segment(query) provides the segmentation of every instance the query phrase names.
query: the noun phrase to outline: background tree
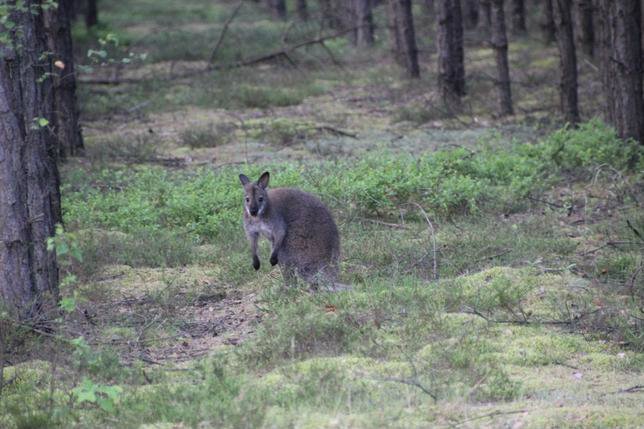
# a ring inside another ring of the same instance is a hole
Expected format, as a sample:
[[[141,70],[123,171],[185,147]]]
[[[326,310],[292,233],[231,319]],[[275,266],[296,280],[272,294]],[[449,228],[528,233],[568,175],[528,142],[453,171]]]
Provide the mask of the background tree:
[[[505,22],[504,5],[504,0],[491,0],[491,33],[490,42],[495,54],[495,59],[497,71],[497,76],[496,83],[499,100],[499,114],[502,116],[513,114],[513,109],[510,77],[508,59],[508,46]]]
[[[357,30],[356,31],[356,42],[358,46],[372,46],[374,42],[374,29],[372,7],[373,0],[353,0],[355,12]]]
[[[438,82],[442,98],[445,105],[455,107],[460,103],[460,97],[465,95],[465,76],[463,42],[463,31],[460,0],[440,0],[438,11],[438,32],[437,36],[438,46]]]
[[[556,39],[556,32],[554,19],[553,0],[543,0],[543,14],[541,26],[544,39],[545,43],[549,44],[553,43]]]
[[[560,90],[561,110],[566,121],[572,124],[577,124],[579,121],[578,98],[577,69],[576,53],[574,41],[572,15],[572,5],[571,0],[554,0],[554,7],[556,34],[560,57]]]
[[[576,0],[577,11],[576,16],[577,16],[579,33],[579,41],[583,53],[593,58],[595,41],[593,15],[593,6],[591,0]]]
[[[266,0],[267,5],[272,14],[275,18],[282,19],[286,19],[287,15],[287,9],[285,0]]]
[[[53,235],[55,224],[61,221],[59,182],[56,160],[56,141],[47,124],[47,119],[53,117],[51,66],[46,53],[47,49],[41,1],[23,0],[24,7],[16,7],[16,1],[7,3],[10,9],[9,18],[15,25],[10,33],[11,45],[6,45],[0,61],[0,296],[4,303],[15,316],[38,325],[56,303],[58,291],[58,270],[55,254],[47,250],[47,239]]]
[[[87,0],[85,14],[85,23],[87,28],[92,28],[98,24],[98,13],[97,0]]]
[[[480,5],[480,12],[481,16],[480,23],[480,28],[482,32],[483,32],[485,36],[489,37],[491,33],[491,0],[480,0],[479,7]]]
[[[478,25],[479,17],[479,0],[463,0],[463,8],[462,12],[464,25],[469,29],[473,29]]]
[[[47,34],[48,47],[51,52],[54,63],[54,114],[52,124],[57,138],[60,158],[64,158],[80,154],[83,149],[83,141],[79,121],[79,112],[76,94],[76,76],[74,64],[71,30],[71,12],[73,5],[73,0],[59,0],[56,8],[50,8],[44,13],[45,27]]]
[[[307,21],[309,18],[307,1],[305,0],[297,0],[296,3],[296,13],[299,18],[303,21]]]
[[[518,35],[523,35],[527,33],[526,21],[525,12],[525,5],[524,0],[511,0],[511,14],[512,30],[513,34]]]
[[[642,80],[641,16],[642,12],[640,0],[599,0],[598,5],[600,9],[598,14],[601,18],[601,61],[605,99],[605,110],[608,121],[615,127],[620,137],[625,138],[632,138],[644,144],[644,114]]]
[[[396,55],[400,58],[406,69],[408,76],[412,78],[416,78],[420,76],[420,72],[418,60],[418,51],[416,43],[411,0],[389,0],[390,4],[390,10],[393,16],[393,36],[394,40],[393,44],[399,50]]]

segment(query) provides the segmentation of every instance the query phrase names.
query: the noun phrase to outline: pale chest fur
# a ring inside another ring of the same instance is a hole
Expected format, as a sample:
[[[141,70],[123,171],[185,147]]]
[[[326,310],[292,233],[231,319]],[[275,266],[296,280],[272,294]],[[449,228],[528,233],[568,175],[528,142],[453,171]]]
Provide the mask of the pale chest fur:
[[[254,220],[254,219],[249,220],[247,219],[244,223],[245,229],[248,234],[260,234],[269,240],[272,240],[273,234],[273,229],[269,223],[261,219]]]

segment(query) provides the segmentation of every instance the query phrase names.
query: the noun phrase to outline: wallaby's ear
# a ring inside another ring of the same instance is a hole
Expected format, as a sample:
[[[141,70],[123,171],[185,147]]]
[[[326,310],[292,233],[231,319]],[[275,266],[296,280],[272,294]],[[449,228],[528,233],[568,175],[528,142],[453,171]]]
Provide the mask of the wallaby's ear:
[[[266,189],[268,185],[270,176],[268,171],[265,171],[260,177],[257,182],[258,186],[263,189]]]
[[[246,175],[242,174],[240,174],[239,177],[241,184],[244,186],[250,182],[250,180]]]

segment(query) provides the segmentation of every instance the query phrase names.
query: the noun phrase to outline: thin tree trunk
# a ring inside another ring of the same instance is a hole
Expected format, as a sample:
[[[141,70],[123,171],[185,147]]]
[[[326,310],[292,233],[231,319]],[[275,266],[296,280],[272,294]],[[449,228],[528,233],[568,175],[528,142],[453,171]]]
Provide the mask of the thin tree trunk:
[[[577,0],[577,14],[579,22],[579,38],[582,52],[590,57],[594,57],[594,49],[595,39],[593,17],[593,6],[591,0]]]
[[[21,31],[10,31],[11,45],[6,45],[0,60],[0,297],[13,315],[34,324],[43,323],[55,305],[58,293],[58,272],[55,254],[47,250],[47,239],[54,234],[54,225],[61,220],[58,172],[56,164],[56,142],[45,121],[53,117],[52,84],[50,76],[51,67],[45,55],[47,49],[40,1],[24,0],[24,9],[13,10],[9,17]]]
[[[96,26],[98,23],[98,15],[97,0],[87,0],[87,7],[85,17],[86,28],[90,28]]]
[[[438,82],[444,104],[449,107],[456,108],[460,105],[460,97],[465,95],[465,76],[463,42],[463,33],[460,0],[440,0],[439,4],[438,19],[438,33],[437,37],[438,45]]]
[[[418,52],[415,37],[411,0],[389,0],[392,4],[393,14],[395,18],[395,27],[397,35],[394,37],[399,39],[400,47],[400,54],[409,77],[417,79],[420,75],[418,60]]]
[[[512,30],[513,34],[518,35],[523,35],[527,33],[526,21],[525,14],[525,4],[524,0],[511,0],[512,6],[512,10],[511,14],[512,20]]]
[[[363,47],[368,46],[372,46],[374,42],[374,30],[372,10],[372,0],[353,0],[354,2],[356,22],[357,32],[357,45]]]
[[[488,39],[491,33],[491,0],[480,0],[480,6],[482,18],[479,22],[482,30]]]
[[[556,33],[560,57],[560,87],[561,109],[564,117],[566,121],[572,124],[577,124],[579,121],[578,98],[577,71],[576,53],[574,41],[572,15],[572,7],[571,0],[554,0],[554,6]]]
[[[435,1],[433,0],[424,0],[423,3],[424,8],[426,13],[431,16],[433,16],[435,12]]]
[[[282,20],[286,19],[287,15],[287,11],[286,4],[285,0],[265,0],[273,17]]]
[[[544,39],[545,43],[548,45],[556,41],[556,32],[554,19],[553,0],[544,0],[543,21],[541,25]]]
[[[296,13],[300,20],[304,21],[308,21],[309,18],[307,1],[305,0],[297,0],[296,3]]]
[[[513,111],[511,87],[508,58],[508,46],[505,22],[504,5],[504,0],[491,0],[491,45],[495,52],[495,56],[497,72],[497,79],[496,83],[499,100],[499,113],[501,116],[512,115]]]
[[[473,29],[477,27],[479,20],[479,0],[463,0],[463,8],[462,12],[463,16],[463,21],[465,25],[468,29]]]
[[[79,121],[79,111],[76,96],[76,75],[74,69],[74,62],[71,32],[71,26],[70,5],[74,2],[71,0],[59,0],[57,8],[48,9],[44,14],[49,49],[53,54],[54,66],[54,107],[55,111],[53,125],[57,138],[59,155],[62,159],[83,153],[83,141]]]
[[[404,68],[405,64],[402,52],[403,51],[401,38],[399,30],[397,7],[397,0],[388,0],[387,7],[387,23],[389,35],[389,42],[391,54],[397,64]]]
[[[601,9],[598,14],[603,17],[601,29],[601,41],[602,71],[606,101],[606,112],[609,120],[621,138],[632,138],[644,144],[644,107],[642,81],[642,73],[641,19],[642,7],[639,0],[600,0]]]

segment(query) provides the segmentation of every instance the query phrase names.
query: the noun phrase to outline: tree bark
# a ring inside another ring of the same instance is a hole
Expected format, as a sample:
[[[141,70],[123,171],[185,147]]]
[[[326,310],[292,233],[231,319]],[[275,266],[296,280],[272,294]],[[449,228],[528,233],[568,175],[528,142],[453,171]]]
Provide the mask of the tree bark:
[[[85,17],[85,23],[87,28],[95,27],[98,23],[98,15],[97,0],[87,0],[87,7]]]
[[[495,52],[495,56],[497,72],[497,79],[496,83],[499,100],[499,112],[500,116],[513,115],[513,109],[511,87],[508,58],[508,46],[505,22],[504,5],[504,0],[491,0],[491,45]]]
[[[74,0],[58,0],[58,7],[49,9],[44,13],[45,25],[48,41],[48,47],[52,54],[55,66],[53,70],[54,74],[54,116],[53,127],[57,136],[59,157],[63,159],[82,154],[83,150],[83,141],[79,121],[79,112],[76,94],[76,79],[71,32],[71,5]]]
[[[372,0],[353,0],[354,2],[357,32],[356,37],[356,41],[357,45],[363,47],[372,46],[374,42],[374,28],[372,10]]]
[[[518,35],[523,35],[527,33],[526,21],[525,16],[525,5],[524,0],[511,0],[512,6],[512,10],[511,14],[512,20],[512,30],[513,34]]]
[[[479,21],[481,28],[485,35],[489,38],[491,34],[491,0],[480,0],[480,4],[481,14],[483,19]]]
[[[574,41],[572,15],[572,7],[571,0],[554,0],[554,6],[556,33],[560,57],[560,88],[561,110],[566,121],[574,125],[579,122],[578,98],[577,69],[576,53]]]
[[[58,294],[58,271],[55,253],[47,251],[47,239],[55,234],[55,224],[61,220],[58,172],[56,164],[56,140],[43,120],[53,118],[52,82],[50,77],[51,67],[45,53],[47,48],[40,1],[24,0],[24,8],[15,9],[15,1],[7,2],[11,10],[8,18],[17,25],[10,32],[11,44],[4,46],[0,61],[0,298],[11,314],[31,324],[38,325],[45,323],[50,311],[54,309]]]
[[[600,9],[598,14],[603,18],[601,27],[601,57],[603,81],[606,100],[606,113],[609,121],[615,128],[620,138],[632,138],[644,144],[644,107],[642,81],[642,72],[641,20],[642,8],[640,0],[599,0]]]
[[[300,20],[304,21],[308,21],[309,18],[307,1],[305,0],[297,0],[296,3],[296,13]]]
[[[591,0],[577,0],[577,15],[579,23],[578,27],[579,29],[579,39],[582,52],[590,57],[594,57],[594,51],[595,39],[593,17],[593,6]]]
[[[554,18],[553,1],[555,0],[544,0],[543,21],[541,25],[544,39],[545,43],[548,45],[556,41],[556,34]]]
[[[437,36],[438,46],[438,82],[444,104],[447,106],[456,108],[460,103],[460,97],[465,95],[465,76],[463,42],[463,33],[460,0],[439,0],[438,23],[438,32]]]
[[[402,54],[403,51],[401,37],[399,30],[397,7],[397,0],[388,0],[387,7],[387,25],[388,29],[390,50],[392,57],[398,65],[404,67],[405,65],[404,58]]]
[[[479,20],[479,0],[463,0],[463,21],[465,25],[468,29],[473,29],[477,27]]]
[[[420,75],[418,60],[418,52],[415,37],[415,33],[413,21],[412,6],[411,0],[389,0],[392,5],[395,21],[397,37],[400,44],[400,56],[410,78],[418,78]]]
[[[287,15],[287,11],[286,4],[285,0],[266,0],[270,11],[274,18],[280,19],[282,20],[286,19]]]

